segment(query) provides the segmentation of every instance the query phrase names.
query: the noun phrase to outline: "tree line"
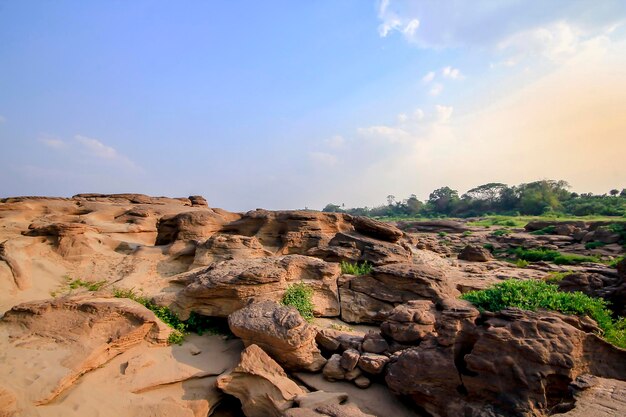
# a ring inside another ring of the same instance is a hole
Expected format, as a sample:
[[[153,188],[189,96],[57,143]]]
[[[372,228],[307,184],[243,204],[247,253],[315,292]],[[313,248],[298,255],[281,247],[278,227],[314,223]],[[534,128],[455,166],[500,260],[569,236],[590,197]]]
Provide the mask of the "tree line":
[[[425,202],[420,201],[414,194],[400,201],[393,195],[387,195],[387,203],[374,207],[345,208],[344,205],[328,204],[323,208],[323,212],[340,212],[357,215],[376,217],[473,217],[491,214],[510,215],[528,215],[559,214],[580,216],[591,215],[618,216],[626,216],[626,189],[612,189],[607,194],[597,195],[590,193],[579,194],[570,190],[570,186],[565,180],[543,180],[512,186],[501,183],[489,183],[474,187],[461,196],[458,191],[446,186],[434,190]]]

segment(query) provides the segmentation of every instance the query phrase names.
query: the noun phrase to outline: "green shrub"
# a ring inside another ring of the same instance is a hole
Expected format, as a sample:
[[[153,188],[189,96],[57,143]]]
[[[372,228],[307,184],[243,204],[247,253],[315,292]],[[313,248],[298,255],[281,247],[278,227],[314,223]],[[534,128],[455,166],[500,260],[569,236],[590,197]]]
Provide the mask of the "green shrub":
[[[302,282],[293,284],[288,287],[282,299],[282,304],[289,306],[295,307],[303,318],[308,321],[312,321],[314,306],[312,301],[313,289],[309,286]]]
[[[625,259],[625,256],[621,256],[611,261],[608,265],[609,267],[616,268],[618,263]]]
[[[441,237],[445,237],[449,234],[446,232],[441,231],[441,232],[438,233],[438,236]]]
[[[554,234],[555,232],[556,227],[554,226],[547,226],[547,227],[531,232],[530,233],[530,234],[535,235],[541,235]]]
[[[473,233],[470,231],[465,231],[461,234],[465,237],[471,236]]]
[[[358,275],[357,276],[369,274],[373,268],[371,264],[366,261],[361,263],[351,263],[343,261],[340,263],[341,269],[342,274]]]
[[[590,250],[605,246],[606,244],[607,243],[596,241],[586,242],[585,247],[586,249]]]
[[[553,271],[555,272],[550,272],[544,279],[544,281],[548,283],[555,284],[559,282],[566,277],[572,274],[574,272],[570,271],[559,272]]]
[[[613,319],[610,311],[607,307],[608,303],[604,299],[590,297],[580,292],[561,292],[556,285],[536,280],[521,281],[512,279],[495,285],[485,290],[473,291],[463,294],[461,298],[471,302],[481,310],[496,312],[509,307],[513,307],[533,311],[540,308],[557,311],[567,314],[585,315],[595,320],[602,331],[605,339],[619,347],[626,348],[626,318]]]
[[[167,339],[170,344],[182,344],[187,333],[192,332],[201,335],[205,333],[214,334],[227,334],[229,331],[220,326],[216,323],[215,319],[192,312],[188,320],[183,321],[171,310],[167,307],[159,306],[154,303],[147,297],[137,292],[133,289],[121,289],[115,288],[113,293],[116,298],[128,298],[137,302],[153,312],[159,319],[174,330]]]
[[[543,261],[548,262],[552,262],[558,265],[571,265],[586,262],[600,262],[599,258],[594,256],[587,256],[571,254],[563,254],[557,251],[542,248],[532,249],[527,249],[520,247],[518,247],[509,252],[513,254],[518,258],[530,262],[538,262]]]
[[[491,252],[493,252],[495,249],[494,245],[490,243],[485,243],[483,246],[483,248],[489,250]]]
[[[526,268],[529,264],[529,262],[525,260],[521,259],[517,259],[515,263],[515,265],[519,268]]]
[[[507,235],[511,234],[511,231],[507,229],[498,229],[491,233],[492,236],[498,237]]]

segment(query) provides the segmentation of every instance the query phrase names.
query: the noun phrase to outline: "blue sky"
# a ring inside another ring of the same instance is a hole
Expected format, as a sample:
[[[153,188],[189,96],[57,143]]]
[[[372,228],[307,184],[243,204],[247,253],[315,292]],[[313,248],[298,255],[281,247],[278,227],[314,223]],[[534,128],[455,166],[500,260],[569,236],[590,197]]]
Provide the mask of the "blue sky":
[[[170,196],[205,195],[210,205],[235,210],[322,207],[329,201],[350,206],[382,204],[389,193],[402,199],[413,193],[424,199],[435,188],[446,184],[461,191],[494,180],[513,184],[544,178],[567,179],[577,191],[603,192],[626,186],[626,75],[626,4],[619,1],[364,1],[104,1],[0,1],[0,195],[71,195],[82,192],[134,192]]]

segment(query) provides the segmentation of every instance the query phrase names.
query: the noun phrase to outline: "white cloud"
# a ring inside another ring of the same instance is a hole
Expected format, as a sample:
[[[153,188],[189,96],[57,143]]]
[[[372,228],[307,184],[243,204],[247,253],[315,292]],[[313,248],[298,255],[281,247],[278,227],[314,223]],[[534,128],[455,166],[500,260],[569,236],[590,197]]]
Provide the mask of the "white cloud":
[[[76,135],[74,138],[87,152],[94,156],[104,159],[115,159],[120,157],[117,151],[113,148],[104,144],[98,140],[80,135]]]
[[[423,119],[424,117],[424,111],[421,109],[419,108],[415,110],[413,114],[415,119],[418,120],[418,121]]]
[[[383,125],[377,125],[364,128],[358,128],[357,133],[362,137],[375,140],[382,140],[389,143],[395,143],[404,142],[411,139],[410,133],[399,127]]]
[[[445,123],[449,121],[453,112],[453,107],[451,106],[435,105],[437,117],[437,121],[441,123]]]
[[[59,139],[51,138],[43,138],[39,139],[39,141],[49,148],[58,149],[62,148],[66,146],[65,142]]]
[[[332,166],[337,164],[338,160],[337,156],[329,153],[323,152],[315,151],[309,153],[309,159],[314,163],[323,165],[328,166]]]
[[[443,85],[439,83],[437,83],[433,85],[429,92],[430,95],[434,97],[438,96],[443,90]]]
[[[343,136],[339,135],[335,135],[330,138],[325,140],[325,144],[329,147],[333,149],[338,149],[342,148],[345,144],[345,140]]]
[[[455,80],[461,79],[464,77],[463,76],[458,68],[454,68],[450,66],[446,66],[441,70],[443,77]]]
[[[430,72],[423,76],[422,81],[423,83],[427,84],[433,81],[436,75],[434,71],[430,71]]]
[[[400,124],[401,124],[407,121],[408,119],[408,117],[406,113],[401,113],[397,115],[397,119]]]
[[[420,23],[418,19],[411,19],[402,30],[403,34],[407,37],[411,38],[414,36],[416,31],[419,27]]]

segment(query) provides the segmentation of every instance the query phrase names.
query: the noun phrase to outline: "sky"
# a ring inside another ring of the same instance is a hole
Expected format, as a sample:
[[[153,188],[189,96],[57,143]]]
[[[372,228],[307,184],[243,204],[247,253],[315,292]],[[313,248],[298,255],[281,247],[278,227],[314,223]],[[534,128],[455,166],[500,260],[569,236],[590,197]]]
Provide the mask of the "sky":
[[[500,182],[512,185],[542,179],[564,179],[577,192],[604,193],[626,185],[626,2],[619,0],[431,0],[183,1],[136,0],[130,1],[0,0],[0,197],[24,195],[70,196],[80,193],[139,193],[169,196],[203,195],[212,206],[231,210],[321,208],[330,203],[369,207],[385,203],[387,194],[401,199],[415,193],[422,201],[435,189],[447,185],[462,192],[483,183]]]

